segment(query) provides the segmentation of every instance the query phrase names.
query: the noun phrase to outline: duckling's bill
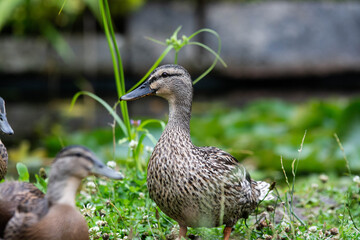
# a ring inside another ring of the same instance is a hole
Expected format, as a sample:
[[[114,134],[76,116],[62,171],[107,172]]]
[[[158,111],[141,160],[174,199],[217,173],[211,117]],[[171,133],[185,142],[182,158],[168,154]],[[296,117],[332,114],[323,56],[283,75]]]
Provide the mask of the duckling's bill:
[[[5,133],[5,134],[9,134],[10,135],[14,134],[14,132],[7,120],[6,115],[2,113],[0,113],[0,127],[1,131]]]
[[[119,180],[124,179],[124,175],[110,168],[103,163],[99,160],[94,160],[94,165],[91,171],[93,174],[98,175],[104,176],[109,178]]]
[[[120,98],[120,101],[129,101],[138,99],[146,96],[155,94],[156,90],[151,88],[150,85],[149,81],[147,81],[145,82],[137,88],[130,92],[124,95]]]

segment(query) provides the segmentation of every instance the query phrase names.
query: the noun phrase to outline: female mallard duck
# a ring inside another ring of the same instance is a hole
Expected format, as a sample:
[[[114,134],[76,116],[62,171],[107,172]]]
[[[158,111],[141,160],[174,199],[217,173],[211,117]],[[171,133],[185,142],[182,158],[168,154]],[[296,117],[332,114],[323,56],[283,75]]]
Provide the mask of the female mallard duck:
[[[3,98],[0,97],[0,128],[3,133],[11,135],[14,133],[12,129],[7,120],[6,116],[5,103],[3,99]],[[5,177],[7,170],[8,156],[6,148],[0,139],[0,180],[1,180]]]
[[[45,196],[41,197],[30,194],[22,194],[14,215],[8,223],[5,229],[4,236],[4,240],[18,240],[22,239],[33,240],[37,239],[66,240],[89,240],[88,228],[87,224],[83,216],[76,210],[75,201],[75,196],[82,179],[91,174],[100,175],[115,179],[123,179],[122,175],[103,164],[89,149],[81,146],[71,146],[65,148],[59,152],[52,165],[50,173],[47,192]],[[0,185],[0,200],[1,204],[10,202],[19,197],[16,191],[22,191],[21,186],[24,183],[12,182],[7,182]]]
[[[136,89],[120,98],[120,100],[134,100],[149,95],[155,95],[165,98],[169,103],[169,121],[157,144],[149,160],[147,182],[150,196],[164,213],[178,222],[180,227],[179,237],[186,237],[187,227],[215,227],[225,224],[224,239],[229,239],[232,227],[241,218],[246,218],[256,207],[261,199],[272,199],[271,195],[267,196],[269,189],[269,183],[251,180],[249,173],[245,169],[232,155],[214,147],[197,147],[192,144],[190,134],[190,123],[193,89],[191,78],[189,74],[183,67],[176,65],[164,65],[154,70],[149,77],[149,79]]]

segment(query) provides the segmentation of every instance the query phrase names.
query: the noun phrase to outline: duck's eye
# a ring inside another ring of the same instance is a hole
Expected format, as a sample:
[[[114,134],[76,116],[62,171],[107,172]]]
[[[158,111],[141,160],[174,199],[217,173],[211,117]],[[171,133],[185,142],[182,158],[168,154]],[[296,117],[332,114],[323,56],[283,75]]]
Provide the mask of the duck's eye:
[[[153,82],[155,81],[155,77],[151,77],[153,78],[149,78],[151,79],[148,81]]]
[[[162,78],[163,76],[164,78],[169,76],[170,75],[166,72],[163,72],[162,74]]]

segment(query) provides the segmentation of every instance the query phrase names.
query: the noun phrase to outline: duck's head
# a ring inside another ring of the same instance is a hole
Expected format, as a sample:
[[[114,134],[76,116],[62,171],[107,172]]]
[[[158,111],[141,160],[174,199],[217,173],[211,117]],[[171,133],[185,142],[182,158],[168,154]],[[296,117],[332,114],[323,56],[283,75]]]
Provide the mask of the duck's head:
[[[3,98],[0,97],[0,128],[3,133],[11,135],[15,133],[9,124],[6,117],[5,102],[3,99]]]
[[[193,90],[191,77],[187,70],[181,66],[177,65],[170,65],[164,65],[157,68],[151,73],[149,77],[144,83],[134,90],[122,96],[119,100],[129,101],[134,100],[150,95],[156,95],[164,98],[170,102],[183,99],[187,99],[192,100],[192,94]]]
[[[96,156],[92,151],[87,148],[82,146],[75,145],[73,146],[69,146],[64,148],[59,152],[54,161],[51,168],[50,177],[57,176],[54,178],[65,177],[74,177],[80,179],[82,179],[90,175],[99,175],[118,180],[125,178],[121,173],[117,172],[112,169],[108,167],[100,160]]]

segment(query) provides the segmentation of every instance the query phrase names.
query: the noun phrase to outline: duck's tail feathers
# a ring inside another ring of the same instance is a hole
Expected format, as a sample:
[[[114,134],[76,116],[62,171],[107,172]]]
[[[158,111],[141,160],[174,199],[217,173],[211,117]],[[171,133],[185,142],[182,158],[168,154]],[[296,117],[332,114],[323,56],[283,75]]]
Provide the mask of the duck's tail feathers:
[[[257,181],[256,184],[255,188],[260,191],[259,200],[259,201],[270,200],[274,199],[275,198],[272,192],[272,190],[270,190],[270,184],[266,182],[261,181]]]

